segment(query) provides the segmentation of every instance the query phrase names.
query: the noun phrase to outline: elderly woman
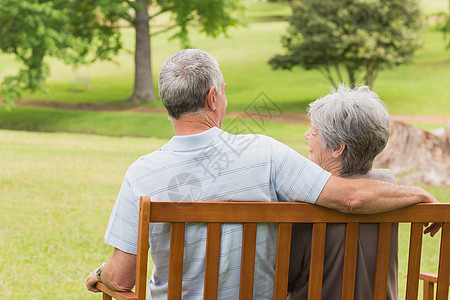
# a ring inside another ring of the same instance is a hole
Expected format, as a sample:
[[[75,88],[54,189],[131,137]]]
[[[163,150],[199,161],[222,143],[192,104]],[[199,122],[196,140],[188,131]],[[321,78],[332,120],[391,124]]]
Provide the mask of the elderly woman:
[[[330,94],[311,103],[308,110],[311,121],[311,127],[304,135],[309,143],[309,158],[323,168],[333,174],[349,178],[363,177],[387,181],[396,182],[391,170],[372,169],[373,160],[384,148],[387,142],[389,134],[389,114],[377,94],[373,92],[366,86],[361,86],[354,89],[341,85]],[[296,224],[293,228],[289,282],[289,299],[307,299],[309,270],[311,233],[312,228],[310,224]],[[345,235],[345,224],[334,224],[327,227],[326,243],[323,276],[322,299],[340,299],[341,289]],[[355,299],[365,300],[373,298],[373,292],[378,231],[378,224],[360,224],[355,290]],[[394,225],[392,231],[387,299],[397,299],[397,277],[398,225]]]

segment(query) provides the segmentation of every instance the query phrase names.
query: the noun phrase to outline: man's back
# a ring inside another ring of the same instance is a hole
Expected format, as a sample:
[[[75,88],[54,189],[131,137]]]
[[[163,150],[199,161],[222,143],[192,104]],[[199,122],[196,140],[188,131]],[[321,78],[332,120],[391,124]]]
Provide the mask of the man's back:
[[[171,200],[175,206],[178,201],[271,201],[301,199],[314,202],[328,178],[328,174],[286,146],[268,137],[257,135],[231,135],[217,128],[213,128],[201,134],[175,137],[160,149],[139,159],[129,168],[120,192],[104,239],[115,247],[130,253],[135,252],[136,226],[139,196],[148,195],[154,201]],[[239,291],[242,228],[240,224],[222,225],[221,254],[219,273],[219,299],[237,299]],[[203,289],[206,236],[206,227],[202,224],[192,224],[186,227],[183,275],[183,297],[199,297],[203,295]],[[272,299],[275,265],[277,229],[275,225],[261,224],[258,228],[255,266],[254,299]],[[170,228],[168,224],[151,224],[149,244],[154,267],[149,285],[151,299],[165,299],[167,291],[168,257],[169,253]]]

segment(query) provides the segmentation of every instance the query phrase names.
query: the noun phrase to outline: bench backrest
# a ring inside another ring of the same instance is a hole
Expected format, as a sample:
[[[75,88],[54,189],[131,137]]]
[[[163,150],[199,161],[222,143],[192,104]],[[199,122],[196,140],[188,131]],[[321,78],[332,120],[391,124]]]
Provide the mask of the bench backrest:
[[[448,300],[449,291],[450,257],[450,204],[420,204],[391,212],[369,215],[344,214],[328,209],[305,203],[230,202],[153,202],[147,197],[142,197],[140,207],[136,286],[137,299],[146,299],[149,222],[171,222],[171,227],[168,292],[168,299],[181,299],[185,224],[191,222],[207,222],[207,235],[205,273],[204,299],[217,299],[221,230],[221,223],[243,223],[243,235],[240,284],[240,299],[252,299],[257,223],[278,223],[278,234],[274,299],[286,299],[290,251],[292,223],[313,223],[308,299],[320,299],[321,293],[326,227],[326,223],[347,223],[341,299],[353,299],[356,267],[358,235],[359,223],[380,223],[376,264],[374,299],[385,299],[387,287],[390,239],[392,223],[411,223],[411,230],[406,295],[406,299],[417,299],[423,231],[423,223],[434,222],[443,222],[436,299]]]

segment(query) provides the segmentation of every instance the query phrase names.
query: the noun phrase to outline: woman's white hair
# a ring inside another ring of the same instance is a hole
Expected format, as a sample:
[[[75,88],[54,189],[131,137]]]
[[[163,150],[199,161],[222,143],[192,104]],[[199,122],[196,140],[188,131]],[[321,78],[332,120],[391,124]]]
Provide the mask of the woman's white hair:
[[[376,93],[372,91],[366,86],[360,86],[352,89],[341,83],[337,89],[332,89],[331,93],[322,98],[318,99],[309,105],[308,111],[311,121],[312,126],[318,130],[322,143],[326,149],[338,150],[342,143],[346,145],[343,155],[343,168],[341,174],[366,173],[371,169],[374,158],[383,150],[386,145],[389,135],[389,130],[390,118],[384,104]]]
[[[209,53],[196,49],[186,49],[178,52],[165,61],[160,71],[158,84],[160,97],[162,102],[168,111],[170,117],[177,119],[184,115],[197,113],[205,106],[206,94],[213,85],[217,94],[221,94],[221,88],[223,81],[223,76],[220,70],[218,62]]]

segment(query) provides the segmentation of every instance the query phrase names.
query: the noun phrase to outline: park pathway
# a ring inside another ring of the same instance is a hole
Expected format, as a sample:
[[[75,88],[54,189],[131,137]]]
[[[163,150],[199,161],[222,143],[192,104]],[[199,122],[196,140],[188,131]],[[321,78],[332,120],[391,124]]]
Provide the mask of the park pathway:
[[[52,102],[40,100],[17,100],[15,105],[24,106],[29,106],[51,108],[60,109],[79,110],[102,111],[117,111],[141,113],[157,113],[164,114],[167,112],[162,108],[135,106],[123,106],[107,104],[89,103],[74,103]],[[431,123],[450,123],[450,115],[432,116],[423,116],[415,115],[411,116],[405,115],[391,115],[391,119],[394,120],[404,122]],[[285,112],[275,116],[271,116],[270,121],[287,123],[292,124],[296,124],[309,125],[309,120],[306,113],[295,113]],[[228,111],[226,116],[230,118],[250,118],[245,112]]]

